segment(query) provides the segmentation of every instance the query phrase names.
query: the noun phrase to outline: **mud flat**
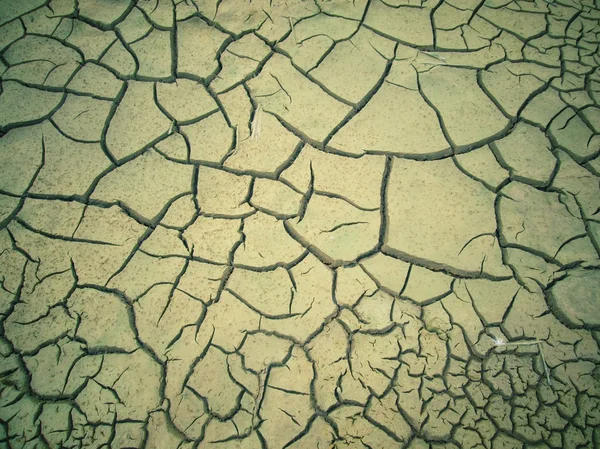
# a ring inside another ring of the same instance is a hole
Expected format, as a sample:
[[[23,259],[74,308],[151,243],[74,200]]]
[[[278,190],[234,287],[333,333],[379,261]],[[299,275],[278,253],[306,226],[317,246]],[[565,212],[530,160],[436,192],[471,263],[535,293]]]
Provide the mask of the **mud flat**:
[[[451,449],[598,448],[600,441],[600,137],[599,11],[591,1],[559,0],[365,0],[211,1],[179,0],[0,0],[0,447],[12,448],[385,449]]]

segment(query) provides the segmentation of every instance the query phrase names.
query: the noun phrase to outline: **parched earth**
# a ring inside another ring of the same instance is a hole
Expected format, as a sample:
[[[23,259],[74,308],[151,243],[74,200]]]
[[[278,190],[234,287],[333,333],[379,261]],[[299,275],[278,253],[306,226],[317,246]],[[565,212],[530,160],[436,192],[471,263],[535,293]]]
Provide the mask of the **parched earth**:
[[[600,11],[591,0],[138,0],[0,0],[0,448],[453,449],[599,448],[600,441]]]

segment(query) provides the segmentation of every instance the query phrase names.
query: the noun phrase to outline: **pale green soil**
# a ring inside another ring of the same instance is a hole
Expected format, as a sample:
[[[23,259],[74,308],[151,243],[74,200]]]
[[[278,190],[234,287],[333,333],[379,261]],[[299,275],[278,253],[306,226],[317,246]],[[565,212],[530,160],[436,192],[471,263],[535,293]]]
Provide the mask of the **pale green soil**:
[[[0,0],[0,448],[313,449],[501,449],[600,448],[600,13],[591,0],[214,0]]]

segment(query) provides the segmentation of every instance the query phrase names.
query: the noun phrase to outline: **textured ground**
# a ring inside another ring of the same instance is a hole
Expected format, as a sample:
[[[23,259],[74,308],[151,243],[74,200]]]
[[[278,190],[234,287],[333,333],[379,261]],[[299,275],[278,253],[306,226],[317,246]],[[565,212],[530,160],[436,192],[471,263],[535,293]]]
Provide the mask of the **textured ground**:
[[[591,0],[287,0],[138,0],[0,0],[0,448],[304,448],[443,449],[600,448],[600,13]]]

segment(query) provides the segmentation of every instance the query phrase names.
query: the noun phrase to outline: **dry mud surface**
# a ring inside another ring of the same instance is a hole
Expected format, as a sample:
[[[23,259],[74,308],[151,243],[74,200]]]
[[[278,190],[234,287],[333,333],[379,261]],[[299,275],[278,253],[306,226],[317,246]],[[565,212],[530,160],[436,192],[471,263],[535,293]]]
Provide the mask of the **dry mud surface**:
[[[487,449],[600,448],[600,5],[590,0],[251,0],[50,0],[0,0],[0,448]]]

